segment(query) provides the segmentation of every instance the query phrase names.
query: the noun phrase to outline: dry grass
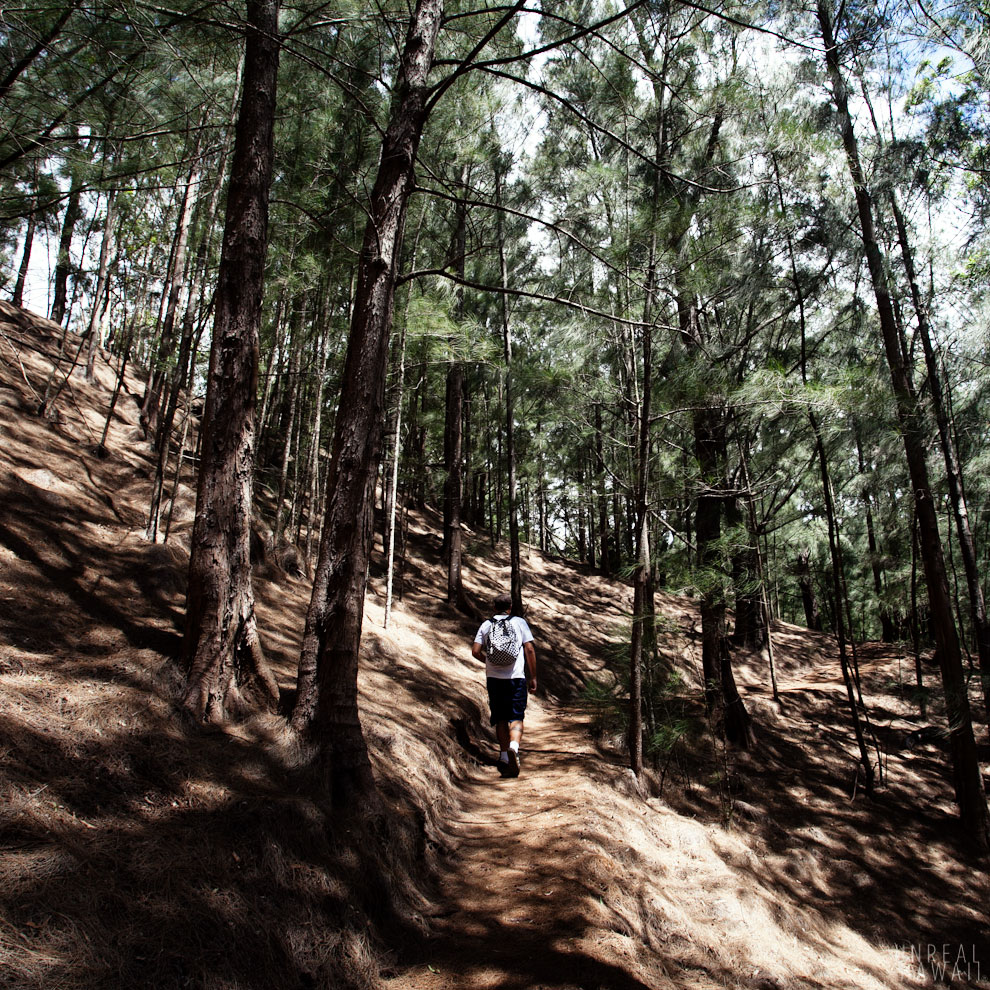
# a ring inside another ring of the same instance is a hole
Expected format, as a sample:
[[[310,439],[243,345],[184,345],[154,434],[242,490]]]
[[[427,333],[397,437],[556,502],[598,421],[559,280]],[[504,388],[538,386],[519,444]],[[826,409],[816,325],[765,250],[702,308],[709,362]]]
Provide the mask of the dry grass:
[[[970,969],[946,973],[959,988],[990,976],[986,880],[954,828],[952,797],[938,744],[911,751],[902,744],[914,713],[897,683],[905,662],[891,650],[866,650],[860,661],[887,771],[886,786],[871,803],[854,791],[855,760],[830,640],[790,626],[776,629],[782,703],[769,699],[760,658],[741,658],[740,681],[759,724],[756,754],[727,754],[728,823],[710,779],[714,766],[704,734],[686,742],[662,795],[623,770],[621,750],[592,739],[591,716],[574,703],[587,679],[607,676],[612,644],[629,618],[631,590],[570,564],[526,552],[527,593],[545,690],[528,717],[523,777],[502,782],[494,772],[482,673],[468,651],[478,620],[453,613],[443,601],[436,517],[413,517],[403,599],[383,631],[384,583],[376,560],[367,600],[361,683],[363,722],[390,817],[375,836],[328,820],[298,772],[299,754],[281,718],[261,718],[221,731],[192,730],[175,712],[187,537],[194,495],[187,483],[176,507],[173,543],[153,546],[142,539],[151,468],[137,425],[134,379],[115,416],[105,459],[94,457],[113,379],[106,364],[92,388],[72,377],[57,421],[38,420],[33,411],[58,345],[57,328],[0,304],[0,986],[15,988],[222,988],[391,987],[395,990],[637,988],[899,988],[932,985],[931,959],[919,968],[911,954],[934,944],[963,950]],[[308,585],[273,561],[258,569],[257,588],[264,643],[285,692],[291,692]],[[661,651],[684,675],[685,702],[697,705],[698,617],[692,601],[662,594],[657,605],[668,620]],[[507,575],[506,556],[475,539],[464,577],[478,612]]]

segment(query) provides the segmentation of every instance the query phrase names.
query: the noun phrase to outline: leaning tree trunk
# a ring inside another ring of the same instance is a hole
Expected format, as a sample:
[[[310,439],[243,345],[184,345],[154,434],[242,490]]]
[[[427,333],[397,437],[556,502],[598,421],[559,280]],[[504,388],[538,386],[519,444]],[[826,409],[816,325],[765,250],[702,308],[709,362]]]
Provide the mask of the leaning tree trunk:
[[[408,27],[390,120],[383,142],[358,268],[357,287],[336,421],[327,490],[328,500],[311,602],[307,615],[300,658],[297,702],[292,715],[292,724],[318,743],[320,780],[335,807],[374,812],[380,803],[358,714],[357,679],[362,620],[373,533],[374,490],[381,455],[382,417],[388,348],[406,208],[413,188],[416,152],[428,112],[428,78],[443,10],[442,0],[419,0]]]
[[[151,432],[156,433],[156,446],[160,448],[162,441],[161,431],[159,427],[159,415],[162,393],[169,375],[168,365],[175,348],[174,336],[176,316],[186,274],[186,252],[196,201],[192,190],[199,185],[199,139],[192,150],[193,161],[184,186],[173,244],[171,270],[156,358],[152,371],[151,382],[141,408],[140,421],[146,433]]]
[[[10,301],[14,306],[21,307],[23,303],[23,295],[30,263],[37,220],[36,201],[29,213],[21,261]]]
[[[884,261],[875,233],[873,201],[864,179],[845,83],[841,70],[827,0],[819,0],[817,10],[823,38],[826,62],[857,206],[866,257],[877,305],[877,311],[914,495],[922,558],[945,697],[955,792],[964,829],[984,848],[990,847],[990,818],[977,755],[966,684],[952,608],[937,517],[929,478],[924,439],[924,414],[901,349]]]
[[[259,328],[268,237],[268,207],[273,157],[273,133],[279,53],[277,0],[247,0],[248,22],[243,94],[237,123],[215,306],[216,310],[201,441],[201,460],[190,558],[185,642],[188,676],[183,705],[199,719],[213,723],[257,705],[275,708],[279,692],[263,656],[257,626],[250,566],[250,529],[252,502]]]
[[[889,197],[905,268],[908,275],[912,298],[925,357],[932,407],[936,420],[946,471],[947,484],[964,567],[972,619],[977,645],[985,710],[990,721],[990,630],[977,560],[977,551],[968,513],[961,466],[952,431],[949,411],[943,394],[937,356],[928,319],[928,312],[919,285],[905,220],[898,204],[895,193],[891,189]]]

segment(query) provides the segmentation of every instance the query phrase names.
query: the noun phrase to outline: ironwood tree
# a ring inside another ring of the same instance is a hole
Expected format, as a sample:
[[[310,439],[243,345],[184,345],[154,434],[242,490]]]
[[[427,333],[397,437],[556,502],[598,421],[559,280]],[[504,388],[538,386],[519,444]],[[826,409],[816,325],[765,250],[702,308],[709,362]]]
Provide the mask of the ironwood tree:
[[[275,709],[279,691],[266,662],[259,635],[251,573],[251,542],[258,363],[258,336],[268,244],[268,206],[272,169],[279,49],[277,0],[248,0],[243,90],[231,162],[222,250],[215,300],[216,309],[203,420],[195,522],[191,538],[184,647],[187,666],[187,689],[182,703],[197,718],[211,723],[260,707]]]

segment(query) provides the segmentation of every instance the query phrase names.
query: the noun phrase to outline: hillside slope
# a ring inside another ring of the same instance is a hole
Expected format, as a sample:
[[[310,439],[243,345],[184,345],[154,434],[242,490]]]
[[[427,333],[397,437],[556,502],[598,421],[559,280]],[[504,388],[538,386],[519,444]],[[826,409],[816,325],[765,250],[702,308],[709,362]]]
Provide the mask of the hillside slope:
[[[781,704],[770,701],[759,657],[741,665],[740,679],[759,726],[760,749],[712,762],[704,733],[683,740],[663,779],[633,780],[610,733],[576,702],[588,678],[604,677],[631,607],[630,589],[569,563],[525,552],[526,593],[545,689],[530,703],[521,778],[502,781],[494,770],[481,667],[469,656],[476,623],[452,612],[444,602],[436,518],[413,517],[402,599],[383,630],[384,585],[378,560],[367,599],[361,687],[364,725],[391,819],[382,836],[362,836],[327,822],[298,765],[298,752],[279,717],[261,717],[220,732],[191,727],[175,711],[187,537],[194,504],[189,483],[180,488],[167,546],[142,539],[152,466],[137,424],[136,378],[115,411],[104,458],[94,455],[108,407],[114,369],[101,362],[96,385],[69,379],[52,422],[35,414],[61,343],[59,328],[0,303],[0,985],[15,988],[177,987],[247,988],[383,986],[401,990],[472,988],[860,988],[986,985],[990,972],[986,882],[955,835],[951,792],[939,748],[905,749],[903,732],[912,725],[897,654],[873,647],[860,657],[888,780],[873,803],[859,792],[832,643],[825,637],[782,624],[775,629]],[[263,643],[289,697],[308,585],[267,564],[256,572]],[[665,659],[684,673],[683,708],[697,713],[698,618],[692,601],[662,594]],[[465,578],[471,599],[481,604],[507,581],[507,561],[479,538],[470,541]]]

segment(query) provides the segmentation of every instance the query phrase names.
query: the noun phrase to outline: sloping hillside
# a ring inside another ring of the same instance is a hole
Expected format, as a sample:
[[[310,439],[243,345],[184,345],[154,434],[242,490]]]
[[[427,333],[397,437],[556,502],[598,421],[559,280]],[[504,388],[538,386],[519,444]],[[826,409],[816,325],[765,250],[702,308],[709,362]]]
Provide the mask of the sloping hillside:
[[[481,667],[469,657],[476,623],[452,612],[444,602],[436,518],[413,517],[402,598],[386,631],[380,559],[368,594],[361,683],[364,725],[391,818],[380,836],[357,835],[328,820],[309,792],[281,718],[260,717],[222,732],[191,727],[175,710],[187,536],[194,505],[189,485],[179,491],[168,545],[151,545],[142,536],[153,471],[137,422],[138,379],[130,378],[113,417],[103,458],[96,455],[114,381],[113,367],[101,361],[94,386],[74,375],[64,386],[54,421],[35,414],[61,345],[60,328],[0,303],[0,985],[15,988],[286,988],[358,986],[416,990],[467,988],[860,988],[986,985],[990,972],[986,879],[955,834],[952,799],[938,742],[906,748],[913,711],[906,700],[907,662],[874,646],[859,656],[887,781],[872,803],[859,790],[831,640],[783,624],[774,629],[782,701],[772,703],[759,657],[741,665],[741,682],[758,724],[760,746],[754,754],[712,754],[704,731],[684,736],[663,773],[637,783],[625,768],[610,723],[577,703],[588,678],[605,679],[631,605],[631,591],[575,565],[525,552],[526,590],[544,690],[530,705],[521,778],[505,781],[495,773]],[[289,695],[308,587],[269,562],[256,572],[263,643]],[[698,726],[698,618],[691,600],[662,595],[664,658],[684,676],[671,704]],[[480,537],[472,539],[465,583],[478,606],[506,582],[507,560]]]

